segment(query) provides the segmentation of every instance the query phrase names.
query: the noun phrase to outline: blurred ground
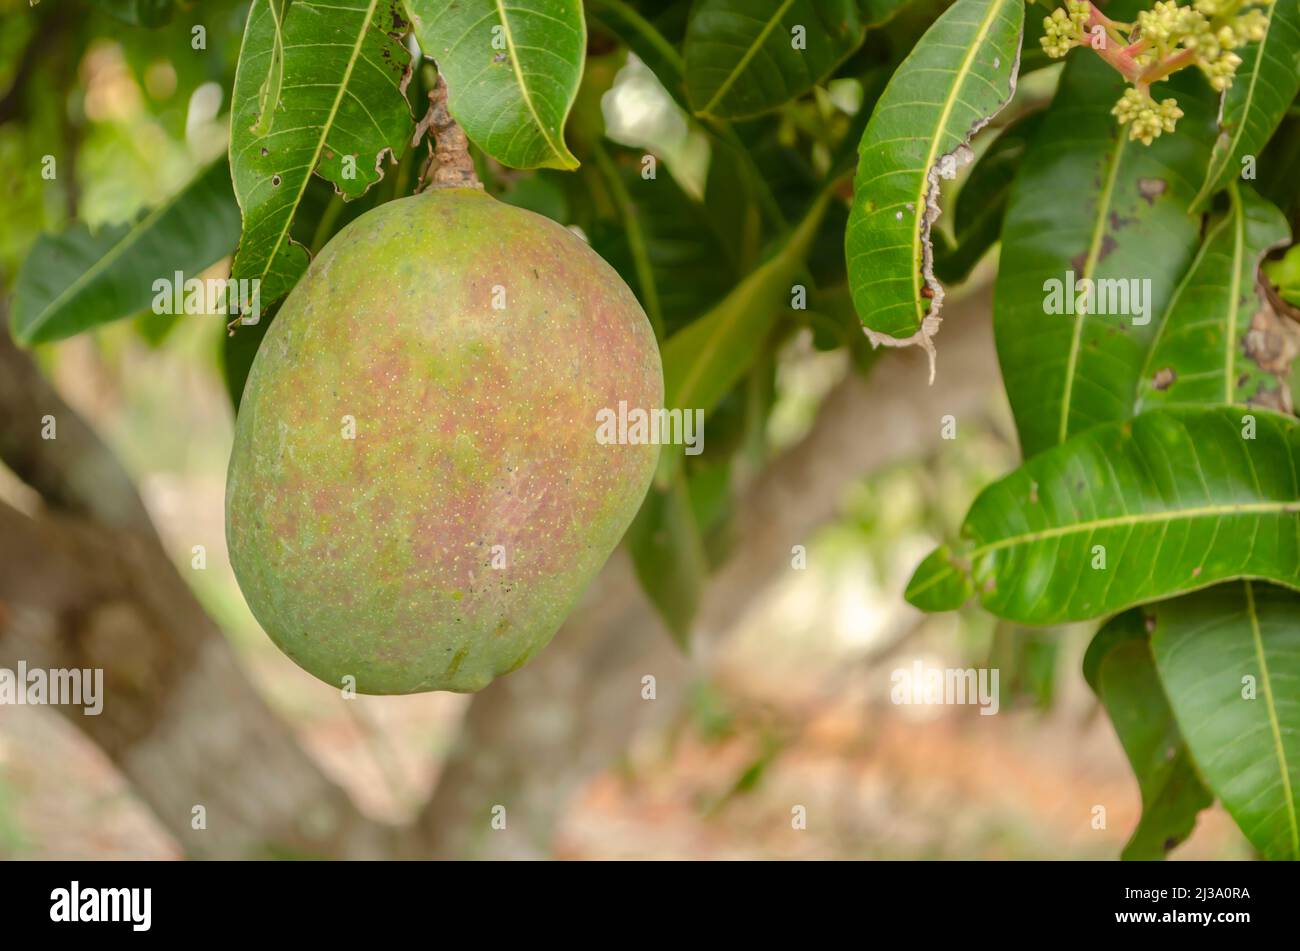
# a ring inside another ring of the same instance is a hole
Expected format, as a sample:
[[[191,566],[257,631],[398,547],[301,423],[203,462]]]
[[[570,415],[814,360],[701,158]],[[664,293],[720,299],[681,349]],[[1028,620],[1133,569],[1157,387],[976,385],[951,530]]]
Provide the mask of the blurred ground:
[[[897,593],[934,534],[945,531],[982,480],[1010,465],[1015,452],[996,409],[932,459],[910,462],[875,475],[845,500],[843,518],[810,544],[808,571],[794,571],[770,592],[756,592],[748,617],[717,654],[668,729],[635,737],[623,757],[588,782],[560,823],[555,854],[567,858],[1114,858],[1139,814],[1138,792],[1116,739],[1082,680],[1078,667],[1088,630],[1035,633],[1001,629],[979,614],[924,619],[903,605]],[[148,348],[124,326],[60,346],[53,375],[68,399],[91,419],[133,470],[177,564],[227,631],[250,676],[320,762],[373,817],[408,820],[432,787],[467,700],[451,695],[345,700],[292,665],[266,640],[245,608],[226,561],[222,524],[224,474],[231,415],[210,363],[221,328],[194,320],[163,351]],[[64,720],[43,708],[0,707],[0,858],[179,858],[178,849],[101,754]],[[890,671],[918,660],[950,666],[998,666],[1002,672],[1002,708],[997,716],[980,716],[977,708],[897,706],[889,702]],[[1249,850],[1225,813],[1209,810],[1177,858],[1246,858]],[[790,379],[834,370],[796,356]],[[207,568],[191,568],[195,545],[205,548]],[[1091,827],[1096,805],[1106,808],[1106,828]],[[795,807],[804,807],[806,829],[791,828]],[[807,384],[824,393],[824,378]]]

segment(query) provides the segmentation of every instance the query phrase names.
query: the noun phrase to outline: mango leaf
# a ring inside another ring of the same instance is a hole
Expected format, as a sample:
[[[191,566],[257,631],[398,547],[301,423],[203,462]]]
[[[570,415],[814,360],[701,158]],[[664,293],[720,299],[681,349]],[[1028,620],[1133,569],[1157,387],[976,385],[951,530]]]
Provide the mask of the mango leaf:
[[[998,136],[978,160],[956,197],[954,211],[954,229],[955,245],[942,254],[936,254],[935,271],[940,280],[955,283],[964,280],[989,249],[998,241],[1012,183],[1029,141],[1034,135],[1043,113],[1034,111],[1021,117],[999,132]]]
[[[1300,210],[1300,191],[1295,188],[1294,170],[1300,163],[1300,108],[1289,108],[1282,121],[1258,157],[1258,162],[1255,168],[1256,178],[1252,184],[1261,195],[1267,198],[1284,211],[1290,220],[1295,220]]]
[[[618,219],[616,225],[605,226],[592,234],[592,245],[611,263],[633,289],[660,336],[674,333],[726,295],[735,285],[735,275],[721,240],[703,206],[682,190],[669,174],[645,180],[640,173],[640,153],[618,150],[612,155],[604,146],[596,145],[595,160],[613,197]]]
[[[1283,300],[1293,305],[1300,306],[1300,243],[1290,248],[1282,258],[1268,263],[1264,268],[1268,277],[1277,287],[1277,291]]]
[[[267,0],[268,11],[272,22],[273,36],[269,60],[264,81],[259,91],[258,107],[259,111],[258,119],[253,132],[262,137],[270,131],[280,100],[284,71],[284,50],[283,23],[288,0]]]
[[[37,239],[17,275],[12,321],[14,338],[27,345],[68,337],[104,323],[132,316],[149,309],[155,296],[154,282],[160,279],[172,284],[176,271],[182,272],[182,283],[233,252],[239,236],[239,217],[226,161],[220,161],[208,167],[174,197],[133,222],[92,233],[81,224],[60,235],[44,235]]]
[[[588,0],[586,7],[589,16],[605,29],[619,38],[643,61],[678,104],[685,109],[690,109],[685,97],[685,62],[680,52],[663,34],[653,21],[624,0]]]
[[[1041,45],[1041,39],[1045,35],[1043,13],[1050,13],[1050,9],[1045,9],[1032,7],[1026,18],[1025,29],[1022,45],[1022,52],[1019,68],[1019,76],[1023,77],[1034,71],[1058,64],[1060,60],[1047,55]]]
[[[882,26],[890,20],[904,7],[910,4],[914,0],[859,0],[859,5],[864,24],[869,27]]]
[[[638,580],[677,643],[684,649],[688,646],[691,627],[709,568],[700,528],[693,508],[687,478],[678,470],[667,489],[652,487],[627,534],[627,541]]]
[[[1289,240],[1289,230],[1283,214],[1248,188],[1229,183],[1230,209],[1210,226],[1196,256],[1173,295],[1164,317],[1160,320],[1139,381],[1137,410],[1177,403],[1244,404],[1264,399],[1279,387],[1279,379],[1251,357],[1254,336],[1266,331],[1256,324],[1266,318],[1257,283],[1258,267],[1265,252]]]
[[[163,25],[171,20],[174,10],[174,0],[94,0],[94,5],[118,21],[134,26],[155,27]]]
[[[1152,648],[1165,693],[1202,775],[1254,847],[1269,859],[1300,859],[1300,689],[1300,597],[1295,592],[1249,581],[1209,589],[1156,606]]]
[[[922,345],[934,358],[931,338],[937,332],[944,291],[934,276],[930,229],[938,214],[939,177],[953,178],[957,167],[973,158],[968,142],[1010,98],[1014,91],[1024,11],[1020,0],[957,0],[928,30],[899,67],[877,103],[860,142],[853,203],[845,238],[846,260],[854,303],[874,345]]]
[[[545,167],[571,169],[579,164],[564,142],[563,128],[581,81],[586,46],[586,26],[580,0],[518,0],[509,4],[499,0],[406,0],[421,49],[435,60],[448,85],[449,110],[474,144],[505,165],[518,168]]]
[[[909,584],[906,599],[926,611],[953,609],[972,591],[990,612],[1010,620],[1037,625],[1086,620],[1226,580],[1254,577],[1300,588],[1300,420],[1261,409],[1246,415],[1237,407],[1170,407],[1150,411],[1130,420],[1098,425],[1037,456],[980,493],[967,515],[958,548],[937,550],[922,563]]]
[[[1149,146],[1130,141],[1109,112],[1125,87],[1121,77],[1089,50],[1072,52],[1052,105],[1046,110],[1021,164],[1004,220],[994,310],[995,337],[1005,385],[1017,424],[1023,453],[1027,458],[1094,424],[1130,417],[1140,374],[1157,323],[1199,243],[1199,222],[1186,213],[1195,183],[1200,180],[1213,140],[1214,104],[1207,85],[1197,76],[1179,73],[1167,85],[1185,113],[1175,134],[1162,136]],[[1094,281],[1094,314],[1079,315],[1077,301],[1080,281]]]
[[[784,237],[770,258],[751,272],[709,312],[668,339],[662,349],[666,407],[709,412],[752,365],[782,309],[790,307],[794,283],[832,196],[830,187],[817,198],[799,225]],[[661,453],[657,481],[661,487],[669,485],[683,454],[674,446]]]
[[[237,332],[223,335],[219,341],[217,358],[219,367],[232,408],[238,411],[253,360],[282,302],[276,302],[260,315],[259,321],[255,324],[238,326]]]
[[[699,116],[720,119],[742,119],[764,114],[805,93],[822,80],[862,42],[865,29],[855,0],[784,0],[758,6],[750,0],[701,0],[695,7],[686,35],[684,48],[686,91],[693,110]]]
[[[1114,617],[1096,633],[1083,661],[1084,675],[1109,716],[1135,774],[1141,791],[1142,817],[1120,856],[1125,860],[1159,860],[1191,834],[1199,812],[1212,804],[1213,796],[1200,779],[1160,683],[1147,634],[1147,614],[1137,608]]]
[[[414,124],[404,92],[410,73],[410,57],[401,40],[403,25],[398,0],[341,0],[327,5],[311,0],[293,0],[280,20],[281,5],[270,0],[254,0],[247,22],[235,78],[232,106],[230,156],[235,190],[243,216],[243,233],[231,276],[260,281],[263,306],[290,291],[308,264],[308,252],[291,238],[291,227],[313,172],[330,181],[344,198],[357,198],[382,177],[385,155],[396,161],[406,147]]]
[[[1200,188],[1192,203],[1194,211],[1203,208],[1214,194],[1242,174],[1244,157],[1257,158],[1300,91],[1300,4],[1284,1],[1271,3],[1267,9],[1269,20],[1264,38],[1256,43],[1249,43],[1237,51],[1242,59],[1232,84],[1222,95],[1220,130]]]

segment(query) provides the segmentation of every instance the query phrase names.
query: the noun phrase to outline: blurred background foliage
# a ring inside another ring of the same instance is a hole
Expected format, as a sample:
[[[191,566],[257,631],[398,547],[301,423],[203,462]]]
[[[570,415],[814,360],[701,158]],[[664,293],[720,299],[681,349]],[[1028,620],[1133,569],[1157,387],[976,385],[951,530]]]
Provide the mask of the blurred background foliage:
[[[808,541],[807,568],[753,594],[747,614],[666,728],[640,737],[565,810],[556,850],[565,856],[756,856],[788,854],[789,802],[804,802],[815,817],[799,857],[1112,857],[1135,825],[1140,800],[1121,751],[1078,671],[1088,629],[1026,633],[975,611],[926,618],[901,602],[899,594],[914,564],[938,539],[953,536],[977,488],[1014,466],[1018,453],[1004,396],[990,384],[985,411],[942,448],[869,474],[839,501],[839,517]],[[907,2],[821,85],[762,119],[726,124],[692,119],[650,48],[632,48],[618,28],[620,4],[591,1],[588,63],[567,137],[582,166],[575,172],[511,170],[476,155],[488,191],[576,229],[626,276],[664,339],[722,299],[801,215],[835,172],[849,169],[869,109],[891,71],[944,4],[939,0]],[[406,819],[432,787],[468,701],[450,694],[340,702],[336,692],[299,671],[263,636],[243,603],[225,558],[222,503],[233,406],[259,334],[228,336],[220,318],[145,315],[36,349],[38,360],[68,401],[94,424],[132,472],[177,566],[188,568],[194,543],[208,549],[208,569],[182,572],[230,638],[249,676],[306,746],[369,814]],[[82,222],[93,230],[121,223],[169,198],[226,150],[232,79],[248,5],[244,0],[0,0],[0,188],[0,284],[6,297],[36,236]],[[685,499],[701,569],[648,583],[689,605],[706,567],[727,558],[736,488],[808,432],[827,393],[848,374],[869,374],[875,363],[844,289],[844,202],[828,210],[805,264],[810,306],[778,320],[754,362],[709,417],[708,454],[687,461]],[[0,857],[175,856],[178,849],[96,747],[44,709],[0,708]],[[918,659],[935,664],[1000,668],[1003,713],[981,718],[975,708],[891,706],[889,671]],[[425,152],[413,149],[361,200],[344,204],[324,181],[314,180],[293,231],[313,251],[366,207],[413,190]],[[949,184],[940,229],[950,238],[1000,201],[995,179],[964,195],[969,169]],[[1030,73],[997,126],[1024,121],[1048,100],[1060,68],[1026,59]],[[1241,857],[1248,852],[1225,815],[1212,811],[1181,855]],[[632,3],[679,49],[690,2]],[[668,520],[652,526],[647,544],[661,555],[681,552]],[[407,91],[416,115],[434,76],[425,63]],[[952,267],[987,280],[986,247]],[[1089,827],[1093,803],[1110,804],[1108,829]],[[0,495],[13,499],[25,490],[0,472]],[[657,178],[641,175],[646,153],[656,156]],[[58,164],[54,181],[39,174],[51,154]],[[878,438],[866,420],[859,439]]]

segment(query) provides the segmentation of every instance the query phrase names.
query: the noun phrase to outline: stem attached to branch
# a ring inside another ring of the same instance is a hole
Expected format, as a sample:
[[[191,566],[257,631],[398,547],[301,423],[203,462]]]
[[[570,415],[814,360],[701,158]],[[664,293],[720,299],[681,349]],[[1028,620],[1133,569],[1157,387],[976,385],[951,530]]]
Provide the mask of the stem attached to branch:
[[[468,151],[468,139],[449,111],[447,102],[448,92],[444,77],[439,73],[436,84],[429,94],[430,107],[427,115],[418,125],[415,136],[417,142],[426,130],[432,132],[435,142],[434,151],[421,177],[421,191],[427,188],[484,188],[476,175],[473,160]]]

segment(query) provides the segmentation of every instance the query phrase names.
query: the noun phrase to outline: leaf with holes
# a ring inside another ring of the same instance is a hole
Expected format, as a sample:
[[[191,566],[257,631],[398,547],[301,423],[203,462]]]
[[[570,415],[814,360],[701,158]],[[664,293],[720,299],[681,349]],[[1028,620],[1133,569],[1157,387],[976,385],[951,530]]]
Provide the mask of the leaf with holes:
[[[17,277],[12,320],[13,337],[26,345],[64,338],[108,322],[136,315],[149,309],[156,293],[154,281],[174,282],[175,272],[182,272],[182,283],[231,253],[239,237],[239,218],[226,161],[217,162],[204,171],[172,199],[143,215],[138,221],[93,233],[80,224],[60,235],[41,235],[29,253]]]
[[[1130,417],[1139,377],[1157,324],[1200,240],[1198,221],[1187,214],[1195,182],[1199,182],[1213,139],[1214,102],[1207,85],[1197,76],[1178,74],[1169,84],[1185,114],[1175,135],[1162,136],[1147,147],[1128,140],[1109,111],[1124,89],[1123,79],[1095,55],[1079,50],[1066,65],[1056,95],[1029,144],[1012,191],[1003,225],[999,272],[995,288],[994,325],[1000,365],[1025,456],[1030,457],[1095,424]],[[1094,287],[1092,314],[1079,314],[1079,293]]]
[[[1121,855],[1124,860],[1161,859],[1191,834],[1199,813],[1213,803],[1213,796],[1202,783],[1161,686],[1152,655],[1143,611],[1137,609],[1115,616],[1097,632],[1085,656],[1083,667],[1087,682],[1104,705],[1132,767],[1141,791],[1142,816]]]
[[[845,237],[846,261],[854,303],[872,341],[891,345],[920,344],[933,354],[931,338],[937,330],[944,290],[932,273],[931,227],[940,212],[937,202],[940,178],[951,178],[973,156],[967,142],[1010,98],[1014,91],[1024,11],[1020,0],[957,0],[926,32],[895,73],[877,103],[860,142],[852,208]]]
[[[406,0],[421,49],[435,60],[447,83],[449,110],[473,143],[504,165],[519,168],[545,167],[571,169],[579,164],[564,142],[564,125],[577,94],[584,63],[587,29],[579,0]]]
[[[1271,332],[1270,323],[1277,320],[1262,300],[1257,283],[1259,264],[1265,252],[1289,240],[1289,229],[1282,213],[1247,187],[1230,184],[1230,208],[1210,225],[1201,246],[1175,291],[1157,329],[1139,380],[1137,410],[1178,403],[1263,404],[1283,410],[1279,398],[1284,389],[1278,374],[1260,366],[1266,358],[1255,354],[1258,340]]]
[[[703,0],[694,7],[684,45],[686,93],[696,115],[721,119],[748,118],[766,113],[803,94],[827,77],[862,41],[865,29],[856,0],[774,0],[763,9],[749,0]]]
[[[936,550],[920,565],[907,588],[907,600],[926,610],[952,610],[973,592],[988,611],[1010,620],[1039,625],[1086,620],[1235,578],[1258,578],[1300,588],[1300,420],[1261,409],[1248,414],[1235,407],[1171,407],[1150,411],[1133,419],[1096,426],[1038,455],[980,493],[965,519],[960,546]]]
[[[1241,58],[1233,83],[1223,94],[1218,136],[1200,188],[1193,201],[1194,209],[1202,209],[1214,194],[1243,173],[1243,159],[1249,156],[1253,162],[1275,131],[1300,90],[1300,3],[1282,0],[1267,8],[1269,16],[1267,31],[1261,41],[1244,45],[1238,52]]]
[[[1155,607],[1152,649],[1161,681],[1182,733],[1203,777],[1256,849],[1268,859],[1300,859],[1300,675],[1300,597],[1295,592],[1263,584],[1248,582],[1214,587]]]
[[[283,22],[287,0],[266,0],[272,25],[272,42],[270,54],[267,61],[266,74],[259,92],[258,108],[260,113],[253,131],[261,137],[269,132],[280,101],[280,91],[283,84],[284,66],[283,31]]]
[[[346,198],[356,198],[382,178],[385,156],[395,159],[405,150],[414,124],[404,92],[410,72],[410,57],[400,38],[404,27],[398,0],[335,0],[330,4],[293,0],[280,22],[275,13],[282,8],[266,0],[255,0],[248,18],[235,79],[232,106],[230,156],[235,190],[243,216],[243,233],[231,276],[261,281],[262,304],[267,305],[290,291],[308,264],[308,252],[290,238],[292,223],[313,172],[326,179]],[[283,80],[274,95],[275,60],[281,54]],[[263,102],[274,111],[270,117],[261,114]]]

